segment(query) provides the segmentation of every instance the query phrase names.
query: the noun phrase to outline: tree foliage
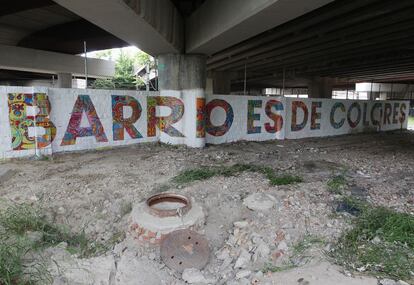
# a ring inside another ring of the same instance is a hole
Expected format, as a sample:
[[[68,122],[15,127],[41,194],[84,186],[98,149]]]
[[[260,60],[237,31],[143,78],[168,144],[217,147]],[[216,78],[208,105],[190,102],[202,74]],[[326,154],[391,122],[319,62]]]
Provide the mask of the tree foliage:
[[[121,50],[119,57],[115,60],[115,76],[110,79],[98,79],[93,83],[92,88],[97,89],[136,89],[144,85],[143,81],[135,76],[135,66],[141,66],[153,63],[149,55],[141,51],[136,54],[131,56]],[[112,50],[98,52],[97,55],[100,58],[109,58],[109,59],[113,57]]]

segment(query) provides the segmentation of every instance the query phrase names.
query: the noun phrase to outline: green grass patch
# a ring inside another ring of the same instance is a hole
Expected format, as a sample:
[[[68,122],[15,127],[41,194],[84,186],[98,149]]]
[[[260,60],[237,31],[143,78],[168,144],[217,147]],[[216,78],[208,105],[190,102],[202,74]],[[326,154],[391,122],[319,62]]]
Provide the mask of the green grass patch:
[[[243,172],[247,171],[252,172],[261,173],[265,175],[271,185],[285,185],[303,182],[302,178],[298,176],[288,175],[277,175],[274,170],[268,167],[264,167],[260,166],[243,164],[237,164],[230,166],[206,167],[201,167],[196,169],[186,170],[182,172],[171,180],[174,182],[180,184],[184,184],[196,181],[206,180],[213,177],[218,176],[223,176],[227,177],[236,176]]]
[[[328,191],[334,194],[342,194],[342,191],[346,185],[346,180],[344,176],[342,175],[338,175],[333,177],[327,182]]]
[[[277,185],[286,185],[299,183],[303,182],[303,180],[300,176],[288,175],[283,175],[277,176],[272,172],[270,173],[266,173],[266,177],[269,179],[269,183],[274,186]]]
[[[95,256],[108,250],[111,244],[119,240],[119,236],[114,236],[114,240],[104,244],[89,240],[84,232],[78,233],[73,233],[61,225],[56,225],[48,221],[41,213],[41,211],[25,204],[21,205],[13,205],[6,207],[0,211],[0,285],[33,284],[38,284],[40,281],[49,280],[49,274],[42,264],[34,264],[26,259],[26,255],[48,247],[55,246],[63,242],[67,244],[67,250],[71,253],[83,257]],[[30,237],[30,233],[36,233],[36,238]],[[29,268],[24,266],[30,262]]]
[[[400,279],[408,281],[413,280],[414,264],[414,217],[408,214],[400,213],[381,207],[370,207],[366,205],[362,206],[356,202],[355,206],[359,208],[361,212],[353,221],[354,227],[340,238],[335,249],[330,253],[337,263],[351,269],[366,272],[375,276],[388,277],[394,279]]]

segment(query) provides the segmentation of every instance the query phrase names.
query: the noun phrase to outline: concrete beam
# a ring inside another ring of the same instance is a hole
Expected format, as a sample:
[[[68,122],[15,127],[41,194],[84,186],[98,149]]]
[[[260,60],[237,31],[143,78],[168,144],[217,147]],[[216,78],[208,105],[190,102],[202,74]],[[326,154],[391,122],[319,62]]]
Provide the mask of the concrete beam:
[[[334,0],[257,0],[253,1],[243,0],[224,1],[220,0],[208,0],[187,20],[186,27],[186,36],[187,40],[186,47],[186,52],[193,53],[200,53],[210,55],[222,50],[291,20],[329,3]]]
[[[142,50],[154,56],[167,53],[178,53],[183,51],[184,45],[184,28],[183,19],[173,4],[168,0],[66,0],[52,0],[55,2],[105,30],[130,44],[138,47]]]
[[[84,57],[45,51],[18,47],[12,46],[0,45],[0,68],[4,69],[53,74],[62,73],[70,73],[76,76],[84,76]],[[96,59],[88,59],[88,77],[103,78],[114,76],[115,70],[115,63],[111,61]]]

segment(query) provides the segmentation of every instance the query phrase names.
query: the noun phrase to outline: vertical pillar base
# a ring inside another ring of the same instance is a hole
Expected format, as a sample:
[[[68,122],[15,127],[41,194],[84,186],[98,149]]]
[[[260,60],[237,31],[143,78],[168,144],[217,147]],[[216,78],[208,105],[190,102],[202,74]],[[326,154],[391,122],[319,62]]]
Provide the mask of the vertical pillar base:
[[[57,77],[58,77],[57,83],[57,87],[60,88],[72,88],[72,74],[70,73],[58,73]]]
[[[202,55],[196,55],[167,54],[158,56],[158,67],[160,95],[163,97],[174,97],[180,99],[184,104],[184,114],[182,119],[173,126],[184,136],[180,137],[174,136],[161,131],[160,138],[161,142],[172,144],[184,144],[190,147],[200,148],[205,146],[206,142],[205,135],[204,112],[205,106],[206,68],[206,57]]]
[[[311,98],[326,98],[330,99],[332,98],[332,94],[334,82],[334,79],[330,78],[322,77],[314,77],[316,78],[312,78],[312,79],[308,85],[308,97]]]

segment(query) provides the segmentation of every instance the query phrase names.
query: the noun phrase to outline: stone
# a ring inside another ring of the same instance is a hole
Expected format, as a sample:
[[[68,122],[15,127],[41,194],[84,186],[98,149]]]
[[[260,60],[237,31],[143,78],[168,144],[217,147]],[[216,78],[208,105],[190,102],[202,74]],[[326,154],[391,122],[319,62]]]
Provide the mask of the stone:
[[[283,252],[287,252],[288,248],[288,246],[285,241],[281,241],[278,246],[277,248],[278,250],[282,250]]]
[[[48,270],[54,280],[53,284],[61,284],[70,285],[74,284],[79,285],[95,284],[108,285],[110,284],[110,277],[115,270],[115,261],[113,256],[105,256],[87,259],[79,259],[72,257],[66,250],[56,247],[48,250],[52,255]]]
[[[239,229],[243,228],[246,228],[248,225],[248,221],[237,221],[239,222],[235,222],[234,225],[236,228],[241,228]]]
[[[261,242],[257,247],[256,249],[253,257],[254,261],[256,261],[260,259],[264,259],[263,260],[267,259],[270,254],[270,249],[268,245],[264,242]]]
[[[265,211],[270,209],[274,207],[276,203],[275,204],[276,199],[272,196],[268,194],[260,193],[254,193],[245,198],[243,202],[244,205],[251,210],[256,211]]]
[[[247,270],[243,270],[236,273],[236,279],[248,278],[251,274],[251,271]]]
[[[236,269],[239,268],[246,268],[251,259],[251,257],[250,253],[245,250],[246,249],[242,249],[240,254],[237,260],[236,261],[234,268]]]
[[[397,285],[408,285],[410,284],[402,280],[399,280],[397,283]]]
[[[182,279],[186,282],[190,284],[210,284],[215,283],[215,280],[211,280],[204,277],[200,270],[193,268],[188,268],[184,270],[182,274]]]
[[[145,285],[149,284],[154,285],[169,284],[168,280],[171,278],[165,270],[159,270],[158,263],[149,260],[145,260],[137,258],[136,253],[132,251],[126,251],[121,257],[117,264],[116,272],[115,277],[115,282],[110,284],[117,285]],[[101,284],[99,283],[92,283],[95,284]]]

